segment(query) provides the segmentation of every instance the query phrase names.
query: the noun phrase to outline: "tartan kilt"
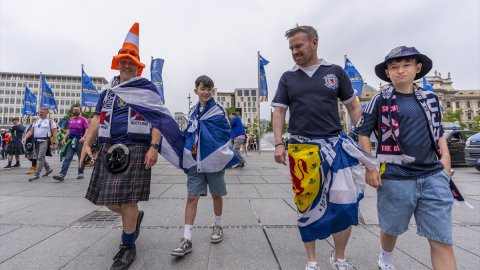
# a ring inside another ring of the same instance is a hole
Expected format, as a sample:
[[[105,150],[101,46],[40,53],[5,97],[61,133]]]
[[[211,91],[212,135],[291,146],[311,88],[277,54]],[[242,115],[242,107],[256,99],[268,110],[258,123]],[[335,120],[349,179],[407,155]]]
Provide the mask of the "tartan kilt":
[[[127,145],[130,152],[130,163],[128,168],[124,172],[117,174],[113,174],[107,171],[104,167],[105,159],[101,157],[105,157],[111,144],[104,144],[101,148],[98,159],[96,160],[88,189],[85,198],[97,205],[118,205],[134,203],[141,201],[149,201],[151,174],[151,169],[145,169],[144,160],[149,147],[144,145]]]
[[[11,141],[9,145],[8,146],[6,153],[10,155],[23,155],[24,153],[24,151],[22,143],[19,141]]]

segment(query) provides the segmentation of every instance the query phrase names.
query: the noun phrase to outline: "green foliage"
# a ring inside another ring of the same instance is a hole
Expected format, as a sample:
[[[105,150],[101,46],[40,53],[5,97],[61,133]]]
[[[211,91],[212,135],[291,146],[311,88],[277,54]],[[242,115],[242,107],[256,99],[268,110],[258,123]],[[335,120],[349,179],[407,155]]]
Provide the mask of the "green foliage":
[[[63,119],[67,120],[71,117],[73,116],[73,107],[79,106],[80,107],[81,107],[80,104],[73,104],[70,108],[66,115],[62,118],[63,121]],[[82,112],[81,115],[88,119],[93,118],[94,114],[94,112]]]
[[[478,115],[474,117],[473,119],[474,123],[473,121],[472,129],[470,130],[476,131],[480,131],[480,115]]]
[[[466,128],[466,122],[465,124],[462,120],[463,111],[462,109],[458,109],[454,111],[451,110],[453,109],[446,109],[443,114],[442,122],[450,122],[459,123],[460,127],[462,128]]]
[[[232,106],[234,107],[230,107],[226,108],[226,110],[227,116],[231,114],[232,113],[236,112],[236,107]]]

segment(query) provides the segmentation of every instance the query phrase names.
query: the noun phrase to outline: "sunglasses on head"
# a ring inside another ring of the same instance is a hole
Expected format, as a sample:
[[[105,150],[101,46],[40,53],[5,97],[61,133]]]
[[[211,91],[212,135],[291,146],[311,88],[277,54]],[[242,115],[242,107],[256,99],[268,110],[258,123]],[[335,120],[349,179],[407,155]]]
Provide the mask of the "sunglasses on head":
[[[118,52],[118,54],[129,54],[135,57],[139,57],[138,53],[136,51],[128,49],[120,49]]]

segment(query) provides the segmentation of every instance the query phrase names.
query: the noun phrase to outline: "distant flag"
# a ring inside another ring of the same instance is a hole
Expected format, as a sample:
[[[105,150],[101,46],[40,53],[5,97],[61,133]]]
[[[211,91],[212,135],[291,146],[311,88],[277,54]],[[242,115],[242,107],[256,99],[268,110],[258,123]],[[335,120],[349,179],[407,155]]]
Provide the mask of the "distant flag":
[[[37,114],[37,96],[31,92],[29,88],[27,87],[25,87],[25,92],[23,104],[24,105],[23,108],[22,114],[28,116],[32,116]]]
[[[428,82],[425,77],[422,77],[422,81],[423,87],[425,90],[432,91],[434,92],[435,91],[432,85],[428,83]]]
[[[156,86],[158,92],[163,103],[164,104],[165,104],[164,91],[163,84],[162,73],[164,62],[164,60],[160,58],[153,59],[153,57],[152,56],[151,67],[151,79],[152,83]]]
[[[345,54],[345,65],[344,69],[346,72],[352,84],[353,90],[354,88],[357,92],[357,97],[361,97],[363,86],[363,78],[355,67],[347,57]]]
[[[62,120],[59,125],[60,129],[61,129],[66,126],[67,126],[68,122],[68,120],[66,119],[62,119]]]
[[[96,87],[92,82],[91,78],[84,72],[83,65],[82,66],[82,102],[81,107],[82,105],[82,111],[87,112],[94,112],[99,98],[99,94],[96,88]]]
[[[265,70],[264,66],[270,63],[269,62],[269,61],[262,57],[258,51],[258,78],[259,94],[260,102],[267,102],[268,100],[268,88],[266,78]]]
[[[40,74],[41,86],[41,95],[40,108],[44,107],[48,109],[50,111],[54,111],[55,113],[58,108],[57,109],[57,104],[54,97],[54,94],[50,87],[45,80],[44,76]]]

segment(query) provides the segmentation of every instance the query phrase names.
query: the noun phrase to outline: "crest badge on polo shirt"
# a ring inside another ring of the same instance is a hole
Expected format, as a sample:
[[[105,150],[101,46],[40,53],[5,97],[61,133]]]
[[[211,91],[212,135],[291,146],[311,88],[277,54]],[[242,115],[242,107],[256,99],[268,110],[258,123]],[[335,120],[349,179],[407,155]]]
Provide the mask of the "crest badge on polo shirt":
[[[323,77],[324,81],[324,84],[326,87],[334,90],[338,88],[338,79],[336,75],[332,74],[328,74]]]
[[[119,108],[123,108],[126,104],[126,102],[120,98],[117,99],[117,104]]]

